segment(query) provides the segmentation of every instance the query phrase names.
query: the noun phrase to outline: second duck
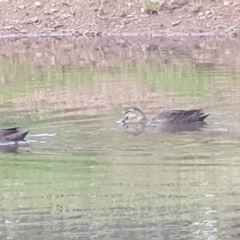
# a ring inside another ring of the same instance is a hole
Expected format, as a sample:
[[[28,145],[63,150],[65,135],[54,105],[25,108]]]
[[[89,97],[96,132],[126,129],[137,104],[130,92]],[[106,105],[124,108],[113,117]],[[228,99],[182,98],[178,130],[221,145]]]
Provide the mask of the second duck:
[[[130,107],[132,108],[128,108],[124,115],[125,116],[116,122],[125,125],[129,123],[139,123],[152,125],[171,124],[175,125],[182,124],[188,124],[186,125],[194,124],[198,124],[202,125],[206,123],[205,120],[209,115],[210,114],[205,114],[202,109],[182,110],[176,110],[164,111],[157,115],[157,116],[150,120],[147,119],[145,115],[139,108],[135,107]]]

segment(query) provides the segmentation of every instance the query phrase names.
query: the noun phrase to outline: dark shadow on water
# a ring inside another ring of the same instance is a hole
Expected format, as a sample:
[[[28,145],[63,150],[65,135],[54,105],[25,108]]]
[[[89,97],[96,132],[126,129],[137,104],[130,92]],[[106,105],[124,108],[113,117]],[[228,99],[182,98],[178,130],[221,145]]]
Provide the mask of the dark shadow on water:
[[[18,153],[19,145],[17,144],[7,144],[5,145],[0,145],[0,152],[3,153]]]

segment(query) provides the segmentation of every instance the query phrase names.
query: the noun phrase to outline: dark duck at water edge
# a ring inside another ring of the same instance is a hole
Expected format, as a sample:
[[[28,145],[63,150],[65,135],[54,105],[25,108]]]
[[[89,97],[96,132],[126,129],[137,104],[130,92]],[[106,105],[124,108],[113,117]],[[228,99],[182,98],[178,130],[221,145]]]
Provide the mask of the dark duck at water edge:
[[[155,117],[150,120],[148,120],[143,112],[139,108],[135,107],[130,107],[132,108],[128,108],[124,115],[124,117],[116,122],[121,124],[121,125],[125,126],[132,123],[137,123],[143,125],[159,126],[162,130],[169,131],[194,131],[199,130],[199,128],[206,124],[205,119],[210,115],[204,113],[202,109],[182,110],[176,110],[164,111],[160,113]]]
[[[10,142],[14,142],[25,141],[25,138],[29,131],[24,132],[20,132],[18,127],[13,127],[15,128],[1,129],[0,132],[0,141],[1,143]]]

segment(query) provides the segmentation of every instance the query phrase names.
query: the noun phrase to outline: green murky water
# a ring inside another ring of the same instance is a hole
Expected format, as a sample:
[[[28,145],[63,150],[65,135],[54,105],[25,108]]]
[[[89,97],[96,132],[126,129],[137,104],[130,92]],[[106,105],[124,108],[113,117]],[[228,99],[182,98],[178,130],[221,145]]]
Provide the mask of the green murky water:
[[[239,149],[240,145],[240,83],[239,79],[240,45],[237,40],[193,39],[150,39],[141,41],[137,39],[63,39],[1,40],[0,45],[0,105],[1,117],[0,122],[2,127],[19,126],[30,131],[27,143],[17,149],[12,146],[0,146],[0,239],[132,239],[175,239],[192,240],[239,239],[240,207],[239,199],[240,171]],[[208,125],[202,132],[163,133],[152,127],[141,129],[135,128],[128,130],[114,123],[124,114],[124,107],[138,106],[151,116],[165,109],[206,107],[205,111],[211,113],[208,119]]]

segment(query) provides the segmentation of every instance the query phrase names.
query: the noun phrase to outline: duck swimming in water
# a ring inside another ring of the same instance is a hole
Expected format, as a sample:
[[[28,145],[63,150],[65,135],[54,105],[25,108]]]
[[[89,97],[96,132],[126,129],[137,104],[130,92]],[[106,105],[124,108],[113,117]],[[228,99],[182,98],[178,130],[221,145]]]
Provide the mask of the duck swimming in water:
[[[205,118],[210,114],[207,114],[203,113],[202,109],[182,110],[175,110],[165,111],[160,113],[154,118],[149,121],[146,117],[145,115],[139,108],[135,107],[130,107],[132,108],[128,108],[124,115],[124,118],[120,119],[117,123],[125,123],[125,124],[133,122],[144,123],[152,123],[150,122],[162,124],[163,123],[171,123],[173,124],[186,123],[190,124],[195,123],[204,123]]]
[[[200,127],[206,124],[205,120],[209,114],[205,114],[202,109],[182,110],[173,110],[161,112],[157,116],[150,120],[148,120],[143,112],[139,108],[135,107],[130,107],[132,108],[128,108],[123,117],[115,123],[119,123],[124,126],[125,126],[131,123],[137,123],[146,126],[146,125],[157,126],[161,127],[163,130],[172,132],[179,131],[195,131],[200,129]]]
[[[28,131],[24,132],[20,132],[18,129],[20,128],[14,127],[16,128],[1,129],[0,132],[0,142],[12,142],[25,141],[25,138],[28,133]]]

